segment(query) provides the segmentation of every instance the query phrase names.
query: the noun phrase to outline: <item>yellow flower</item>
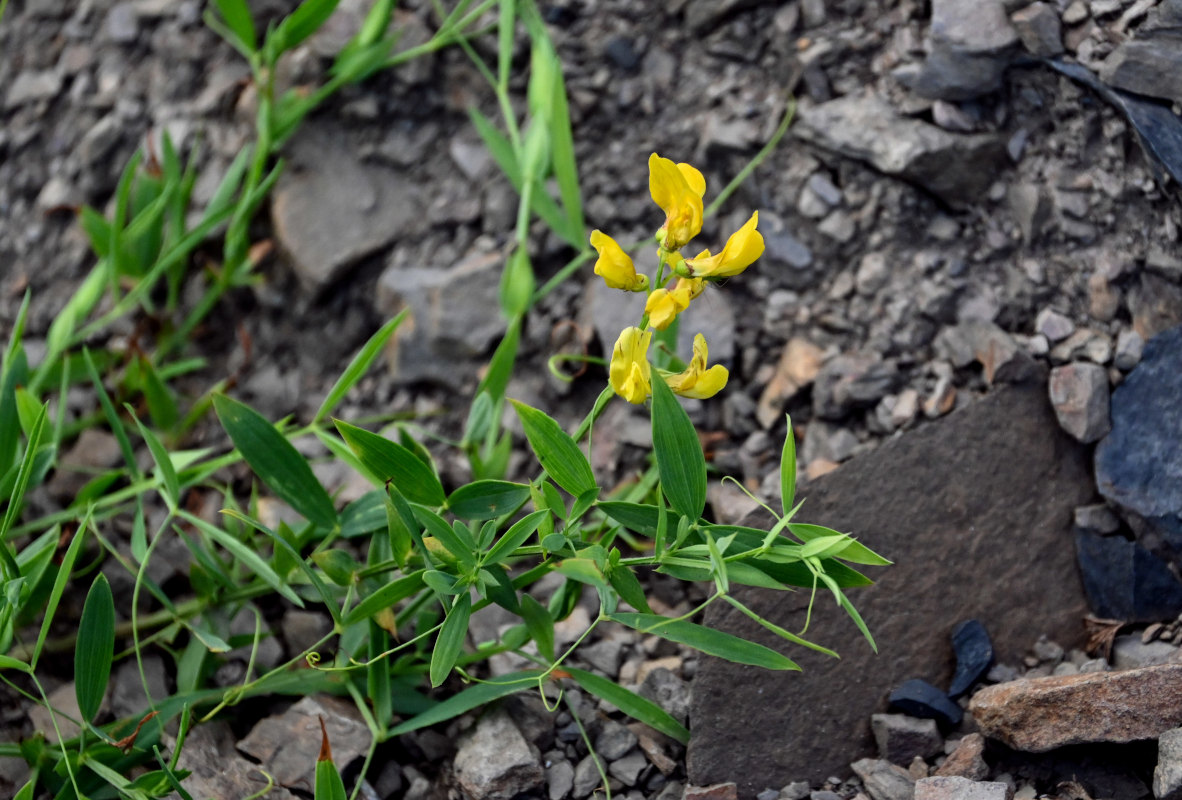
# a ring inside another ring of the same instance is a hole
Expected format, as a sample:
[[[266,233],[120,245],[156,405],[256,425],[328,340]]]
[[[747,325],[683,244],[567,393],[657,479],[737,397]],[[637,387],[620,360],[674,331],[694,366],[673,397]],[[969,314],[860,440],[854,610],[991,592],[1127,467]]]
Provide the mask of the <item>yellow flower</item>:
[[[712,256],[708,250],[702,252],[696,257],[685,262],[690,274],[695,277],[706,279],[730,277],[739,274],[763,254],[764,248],[763,236],[756,230],[758,212],[755,212],[741,228],[729,238],[722,252]]]
[[[590,236],[590,243],[597,250],[599,257],[594,267],[594,273],[604,278],[606,285],[611,288],[634,292],[646,291],[650,282],[647,276],[636,272],[632,260],[613,238],[596,229]]]
[[[701,294],[704,288],[703,280],[695,278],[679,278],[673,289],[659,288],[650,294],[646,303],[645,311],[649,316],[650,325],[658,330],[665,330],[679,313],[687,308],[691,300]]]
[[[651,391],[651,368],[647,358],[647,351],[653,334],[651,330],[642,331],[634,326],[623,329],[615,345],[609,367],[609,378],[614,391],[630,403],[642,404]]]
[[[694,354],[690,364],[683,372],[675,374],[662,372],[662,377],[674,392],[682,396],[698,399],[704,399],[714,396],[726,385],[729,375],[728,369],[718,364],[707,369],[706,365],[708,352],[704,337],[700,333],[695,335],[693,345]]]
[[[662,245],[666,250],[675,251],[684,246],[700,232],[702,226],[703,212],[702,198],[705,192],[705,179],[699,171],[688,164],[673,162],[654,153],[649,158],[650,180],[650,192],[654,201],[666,214],[666,220],[659,233]]]

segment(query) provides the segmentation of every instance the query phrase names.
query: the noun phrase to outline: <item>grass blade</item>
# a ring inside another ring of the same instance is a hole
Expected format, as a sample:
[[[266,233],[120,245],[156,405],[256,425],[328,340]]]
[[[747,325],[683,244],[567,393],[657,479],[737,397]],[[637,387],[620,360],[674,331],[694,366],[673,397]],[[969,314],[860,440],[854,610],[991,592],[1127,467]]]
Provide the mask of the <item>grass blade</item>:
[[[405,319],[410,310],[404,310],[387,322],[368,340],[334,384],[311,422],[316,424],[325,418],[368,371],[373,362],[380,354],[387,341]]]

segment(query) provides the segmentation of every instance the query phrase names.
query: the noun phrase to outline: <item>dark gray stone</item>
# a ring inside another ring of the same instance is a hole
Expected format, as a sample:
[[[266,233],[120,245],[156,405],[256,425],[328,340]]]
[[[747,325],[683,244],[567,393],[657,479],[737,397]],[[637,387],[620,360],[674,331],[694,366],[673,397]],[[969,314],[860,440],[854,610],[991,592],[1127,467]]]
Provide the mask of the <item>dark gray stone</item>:
[[[1099,74],[1101,79],[1111,86],[1140,94],[1163,99],[1176,103],[1182,102],[1182,35],[1177,31],[1160,30],[1124,42],[1111,53],[1100,67]]]
[[[270,208],[276,236],[302,285],[310,292],[319,292],[331,285],[362,258],[419,229],[424,223],[423,204],[415,188],[393,170],[357,159],[346,143],[346,133],[334,123],[306,123],[288,146],[290,162],[277,183]]]
[[[898,79],[918,94],[934,99],[967,100],[1000,89],[1004,71],[1018,44],[1018,34],[1010,24],[1001,0],[933,0],[931,25],[927,39],[927,59],[917,68],[902,68],[894,73]]]
[[[952,630],[952,643],[956,658],[956,670],[948,691],[949,697],[956,698],[968,691],[985,673],[993,662],[993,646],[986,629],[977,619],[963,621]]]
[[[934,720],[917,718],[902,714],[873,714],[871,720],[871,727],[877,744],[880,757],[892,763],[907,766],[916,758],[926,759],[943,752],[943,739]]]
[[[1075,535],[1080,571],[1092,612],[1099,617],[1130,622],[1146,622],[1170,619],[1182,612],[1182,587],[1165,562],[1144,547],[1119,535],[1105,536],[1081,529]]]
[[[918,718],[934,720],[946,728],[958,725],[963,716],[963,712],[958,705],[951,701],[947,694],[922,679],[911,679],[906,681],[890,693],[889,698],[890,708]]]
[[[1182,357],[1182,326],[1156,336],[1146,344],[1141,361],[1113,393],[1111,399],[1111,431],[1097,446],[1095,458],[1096,481],[1102,495],[1119,507],[1126,516],[1143,545],[1171,562],[1175,569],[1182,567],[1182,445]]]
[[[900,386],[904,379],[893,360],[882,361],[872,355],[838,355],[825,363],[817,374],[814,384],[813,409],[817,416],[824,419],[840,419],[854,409],[870,407]]]
[[[732,607],[714,603],[708,610],[705,623],[786,651],[803,667],[803,673],[772,673],[703,656],[695,678],[688,768],[691,783],[738,780],[743,798],[796,778],[819,784],[832,774],[844,774],[853,755],[873,753],[868,714],[885,709],[889,689],[917,675],[946,686],[954,671],[947,635],[963,619],[974,618],[989,628],[998,660],[1016,662],[1025,654],[1035,628],[1070,648],[1083,644],[1080,618],[1088,610],[1072,552],[1063,545],[1076,506],[1092,501],[1094,490],[1082,447],[1060,431],[1045,397],[1045,382],[1008,386],[938,421],[894,439],[807,485],[805,506],[796,518],[851,532],[896,564],[873,572],[874,585],[848,593],[877,639],[880,652],[875,656],[844,612],[820,596],[813,609],[810,637],[842,654],[839,662],[808,650],[788,648]],[[735,595],[762,616],[786,627],[798,627],[810,600],[808,591],[779,593],[738,588]],[[751,524],[767,525],[767,518],[751,517]],[[1031,580],[1032,565],[1037,565],[1038,580]]]
[[[1179,800],[1182,796],[1182,728],[1174,728],[1160,735],[1158,739],[1158,758],[1153,777],[1153,796],[1159,800]]]
[[[946,202],[954,205],[972,202],[988,189],[1006,159],[1004,139],[988,134],[955,134],[919,120],[904,117],[877,94],[851,94],[799,111],[799,122],[792,127],[794,135],[823,147],[869,163],[883,173],[903,178],[921,186]]]

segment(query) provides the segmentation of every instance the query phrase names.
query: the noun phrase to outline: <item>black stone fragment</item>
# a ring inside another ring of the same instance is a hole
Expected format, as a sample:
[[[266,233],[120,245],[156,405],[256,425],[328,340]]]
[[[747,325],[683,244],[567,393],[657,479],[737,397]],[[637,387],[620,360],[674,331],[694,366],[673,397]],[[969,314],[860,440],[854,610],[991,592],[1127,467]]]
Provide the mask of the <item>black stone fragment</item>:
[[[911,679],[906,681],[891,692],[889,698],[890,708],[913,717],[936,720],[940,726],[947,728],[958,725],[963,716],[963,711],[947,694],[922,679]]]
[[[624,36],[613,36],[606,43],[604,52],[608,59],[621,68],[628,71],[634,71],[640,63],[640,57],[631,38]]]
[[[1166,563],[1142,546],[1121,536],[1104,536],[1088,531],[1077,531],[1075,536],[1078,560],[1085,590],[1092,612],[1099,617],[1130,622],[1149,622],[1175,619],[1182,611],[1182,584],[1173,575]]]
[[[956,657],[956,670],[947,694],[952,698],[959,697],[969,690],[984,674],[993,662],[994,655],[991,641],[983,624],[979,620],[971,619],[959,623],[952,631],[952,643]]]

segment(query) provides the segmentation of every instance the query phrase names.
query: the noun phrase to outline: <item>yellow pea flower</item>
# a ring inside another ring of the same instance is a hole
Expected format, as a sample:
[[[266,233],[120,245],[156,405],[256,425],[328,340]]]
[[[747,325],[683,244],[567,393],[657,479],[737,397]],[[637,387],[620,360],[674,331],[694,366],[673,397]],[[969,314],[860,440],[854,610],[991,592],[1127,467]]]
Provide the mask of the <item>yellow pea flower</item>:
[[[692,259],[686,259],[685,263],[691,276],[706,279],[730,277],[740,273],[761,256],[764,250],[764,241],[762,236],[756,229],[759,212],[755,212],[741,228],[729,238],[722,252],[712,256],[707,249]]]
[[[672,289],[660,288],[650,293],[645,308],[645,313],[649,315],[649,324],[658,330],[663,330],[683,311],[687,308],[691,300],[699,295],[704,289],[704,280],[696,278],[680,278]]]
[[[609,367],[609,378],[614,391],[630,403],[642,404],[651,391],[651,368],[647,358],[647,352],[653,335],[651,330],[642,331],[635,327],[628,327],[622,331],[614,347]]]
[[[666,214],[666,220],[659,233],[662,245],[666,250],[675,251],[684,246],[702,230],[703,206],[702,198],[705,192],[705,179],[699,171],[688,164],[673,162],[654,153],[649,158],[650,180],[650,193],[654,201]]]
[[[632,260],[614,239],[598,230],[594,230],[590,237],[590,243],[600,255],[594,266],[594,273],[603,277],[607,286],[611,288],[634,292],[646,291],[650,283],[647,275],[637,273]]]
[[[695,335],[693,345],[694,354],[690,364],[683,372],[674,374],[662,372],[662,377],[675,393],[689,398],[702,399],[712,397],[724,388],[729,377],[729,371],[721,365],[706,367],[708,353],[707,344],[701,333]]]

